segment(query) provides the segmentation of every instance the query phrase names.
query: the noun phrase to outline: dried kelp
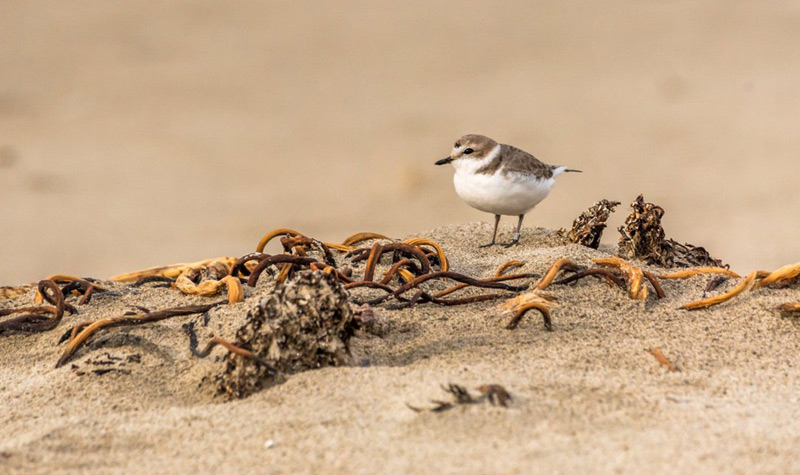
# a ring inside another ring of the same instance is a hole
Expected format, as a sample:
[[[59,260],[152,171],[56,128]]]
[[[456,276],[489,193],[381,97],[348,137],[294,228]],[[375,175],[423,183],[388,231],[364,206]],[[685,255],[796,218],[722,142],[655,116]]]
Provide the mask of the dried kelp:
[[[504,302],[499,308],[503,313],[508,313],[512,314],[512,318],[507,324],[505,328],[511,330],[515,329],[519,324],[526,313],[531,310],[537,310],[542,316],[545,330],[549,331],[553,331],[550,310],[551,308],[556,306],[555,299],[553,296],[544,293],[540,290],[536,289],[535,290],[521,294]]]
[[[729,264],[724,264],[722,260],[713,258],[705,248],[700,246],[696,246],[686,243],[682,244],[672,239],[668,239],[666,243],[674,256],[673,265],[680,267],[687,267],[704,266],[728,268]]]
[[[496,384],[481,385],[477,389],[481,395],[476,397],[472,395],[466,387],[452,383],[446,386],[441,386],[443,390],[452,396],[453,401],[431,400],[433,406],[429,408],[422,408],[406,403],[407,407],[416,412],[443,412],[460,405],[478,404],[487,401],[493,406],[498,405],[502,407],[508,407],[509,403],[513,398],[503,386]]]
[[[739,284],[729,291],[723,294],[697,301],[685,304],[680,308],[688,310],[695,310],[705,308],[725,302],[732,299],[748,290],[753,290],[766,287],[774,287],[778,288],[790,286],[797,284],[800,279],[800,262],[784,266],[771,273],[766,271],[754,271],[747,275]]]
[[[663,354],[660,348],[656,347],[648,350],[647,351],[654,356],[655,359],[670,372],[676,372],[680,371],[675,365],[675,364],[666,358]]]
[[[191,295],[213,296],[217,294],[223,286],[227,289],[229,304],[237,303],[242,301],[244,297],[244,291],[241,281],[237,278],[230,275],[234,265],[219,261],[214,261],[206,266],[187,269],[176,278],[175,287],[183,293]]]
[[[559,259],[553,263],[547,273],[537,285],[535,290],[531,294],[545,289],[552,283],[556,285],[568,284],[589,276],[600,277],[604,279],[613,286],[617,286],[627,291],[631,298],[646,301],[648,292],[645,281],[649,282],[656,292],[657,298],[665,298],[665,293],[655,275],[619,258],[594,258],[594,262],[600,266],[587,269],[583,268],[566,258]],[[573,274],[556,282],[552,282],[562,269]],[[545,317],[546,327],[549,316],[540,309]],[[509,325],[514,324],[518,318],[514,318]]]
[[[667,267],[679,266],[684,267],[704,266],[713,267],[728,267],[720,260],[712,258],[705,248],[677,242],[671,239],[666,239],[664,230],[660,222],[665,212],[662,207],[644,201],[643,195],[639,195],[631,205],[633,211],[619,229],[621,235],[618,245],[618,255],[626,259],[639,259],[651,264]]]
[[[330,366],[340,366],[348,362],[348,342],[357,325],[345,291],[334,274],[317,271],[302,271],[264,298],[248,313],[245,324],[237,330],[234,346],[248,351],[271,366],[266,366],[251,358],[243,358],[233,352],[227,355],[224,370],[215,378],[218,392],[230,398],[242,398],[254,393],[278,381],[279,374],[290,374],[306,370]]]
[[[668,267],[672,265],[673,257],[665,243],[665,233],[660,223],[665,211],[659,206],[645,202],[642,194],[631,204],[633,211],[627,218],[623,226],[618,229],[621,235],[618,245],[618,255],[627,259],[641,259],[650,264],[656,264]]]
[[[52,306],[25,307],[0,310],[0,317],[8,315],[19,314],[15,317],[0,321],[0,334],[8,331],[30,333],[47,331],[53,329],[60,323],[65,310],[75,311],[73,307],[65,303],[64,295],[56,283],[51,280],[43,280],[38,283],[37,292]]]
[[[603,199],[594,204],[575,219],[573,223],[572,228],[568,231],[561,229],[558,233],[565,237],[569,242],[581,244],[588,247],[596,249],[599,247],[600,241],[608,219],[615,207],[621,204],[620,202]]]
[[[776,308],[783,315],[787,317],[800,317],[800,302],[795,302],[793,303],[786,303],[781,305]]]
[[[182,316],[203,313],[225,302],[221,301],[203,305],[193,305],[137,314],[127,314],[115,317],[106,318],[91,322],[85,322],[75,325],[69,332],[69,342],[55,366],[57,368],[63,365],[72,358],[75,352],[95,334],[101,330],[113,327],[138,325],[155,322],[178,316]]]

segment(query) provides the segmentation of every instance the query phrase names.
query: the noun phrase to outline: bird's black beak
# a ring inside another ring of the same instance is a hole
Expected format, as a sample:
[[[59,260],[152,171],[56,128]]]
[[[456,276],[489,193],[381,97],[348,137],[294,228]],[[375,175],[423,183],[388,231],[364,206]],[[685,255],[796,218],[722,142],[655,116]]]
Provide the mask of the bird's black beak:
[[[446,157],[435,162],[435,165],[444,165],[449,163],[453,161],[454,160],[450,157]]]

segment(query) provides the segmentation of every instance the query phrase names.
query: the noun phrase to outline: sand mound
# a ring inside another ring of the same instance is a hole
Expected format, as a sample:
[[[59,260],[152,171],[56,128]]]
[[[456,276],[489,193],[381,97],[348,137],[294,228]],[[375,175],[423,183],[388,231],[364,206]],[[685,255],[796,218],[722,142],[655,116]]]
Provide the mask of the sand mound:
[[[636,300],[600,279],[588,278],[571,285],[552,285],[548,290],[559,304],[552,310],[553,332],[545,331],[540,318],[524,318],[515,330],[504,329],[509,318],[497,312],[498,301],[451,307],[424,304],[397,310],[373,307],[379,331],[359,331],[351,339],[348,365],[311,370],[287,376],[283,382],[231,403],[218,395],[212,379],[225,367],[227,351],[219,347],[205,360],[193,356],[185,326],[191,324],[200,344],[215,337],[234,341],[250,310],[273,291],[273,279],[261,278],[255,288],[245,288],[244,302],[217,306],[207,312],[135,326],[109,329],[96,335],[61,368],[53,367],[64,349],[58,338],[75,323],[116,316],[141,306],[151,310],[206,303],[214,298],[184,295],[172,289],[108,283],[109,292],[97,294],[77,315],[66,314],[58,327],[46,333],[0,335],[0,397],[3,401],[0,464],[7,471],[131,471],[204,470],[299,472],[467,472],[527,471],[558,472],[716,470],[767,471],[800,471],[798,388],[800,384],[798,322],[774,310],[783,303],[800,301],[800,286],[756,289],[720,305],[691,313],[678,307],[703,296],[709,275],[685,280],[661,282],[667,297]],[[478,250],[477,246],[492,231],[486,223],[474,223],[421,233],[443,245],[454,271],[486,278],[510,258],[524,261],[523,271],[542,275],[557,258],[566,257],[585,267],[615,250],[563,244],[557,233],[542,229],[525,229],[521,247]],[[430,400],[444,398],[440,386],[455,383],[471,389],[500,383],[514,397],[508,408],[484,404],[463,404],[443,412],[415,412],[406,406],[431,407]],[[35,291],[33,286],[23,294],[0,301],[0,309],[30,305]],[[730,278],[713,293],[729,291],[739,280]],[[678,371],[670,371],[652,352],[655,348]],[[352,290],[364,299],[373,290]],[[445,282],[431,282],[431,288],[447,288]]]

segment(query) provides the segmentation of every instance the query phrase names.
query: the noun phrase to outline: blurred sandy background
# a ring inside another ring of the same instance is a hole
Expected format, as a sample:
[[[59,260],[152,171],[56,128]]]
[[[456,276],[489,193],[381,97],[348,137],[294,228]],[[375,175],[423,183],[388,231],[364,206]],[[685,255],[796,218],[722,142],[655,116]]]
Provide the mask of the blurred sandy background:
[[[527,226],[566,227],[579,212],[601,197],[623,201],[611,225],[621,224],[630,201],[640,192],[666,209],[665,225],[669,237],[705,246],[738,269],[771,268],[798,260],[800,249],[798,174],[800,154],[800,5],[796,2],[673,1],[523,2],[217,2],[195,0],[165,3],[0,1],[0,285],[32,281],[54,272],[103,277],[148,266],[249,252],[266,230],[291,226],[316,237],[335,240],[357,231],[370,230],[401,236],[448,223],[491,219],[461,203],[452,189],[452,170],[433,165],[463,133],[483,133],[532,152],[545,161],[583,169],[585,174],[562,177],[551,196],[526,218]]]

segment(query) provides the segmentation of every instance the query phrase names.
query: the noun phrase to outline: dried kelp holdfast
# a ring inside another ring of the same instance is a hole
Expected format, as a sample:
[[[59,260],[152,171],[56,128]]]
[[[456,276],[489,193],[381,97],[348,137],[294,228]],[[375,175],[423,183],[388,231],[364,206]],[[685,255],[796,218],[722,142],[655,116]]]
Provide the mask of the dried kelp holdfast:
[[[649,264],[655,264],[664,267],[729,267],[720,260],[712,258],[704,248],[687,244],[681,244],[672,239],[666,239],[664,230],[660,222],[665,212],[662,207],[644,201],[643,195],[639,195],[631,205],[633,211],[626,219],[625,223],[618,229],[621,235],[618,245],[618,256],[629,260],[639,259]]]
[[[229,353],[225,360],[225,368],[214,378],[218,393],[229,398],[242,398],[278,382],[281,375],[327,366],[338,366],[348,363],[348,342],[357,328],[346,292],[334,272],[314,271],[302,271],[296,273],[292,279],[278,285],[274,291],[264,297],[248,313],[246,321],[237,331],[233,345],[252,354],[254,358],[241,358],[235,353]]]
[[[603,232],[606,227],[606,223],[616,206],[620,205],[620,202],[603,199],[594,204],[575,219],[573,223],[572,228],[568,231],[564,229],[559,230],[558,234],[564,237],[567,241],[583,245],[594,249],[598,249]]]

